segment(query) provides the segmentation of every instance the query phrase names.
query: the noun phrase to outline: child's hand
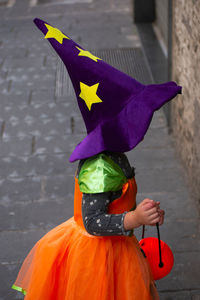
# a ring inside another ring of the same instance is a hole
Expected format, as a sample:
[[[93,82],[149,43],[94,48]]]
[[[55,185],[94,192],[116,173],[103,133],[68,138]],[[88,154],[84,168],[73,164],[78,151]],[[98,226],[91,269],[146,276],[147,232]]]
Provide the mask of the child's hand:
[[[159,223],[158,221],[159,225],[162,225],[164,223],[164,219],[165,211],[161,209],[160,208],[160,202],[156,202],[157,210],[159,214]],[[153,224],[151,225],[153,226],[157,225],[155,224],[157,223]]]
[[[134,211],[129,212],[125,215],[124,222],[124,226],[125,230],[129,230],[135,228],[136,228],[142,225],[149,225],[154,226],[158,221],[159,225],[163,225],[164,217],[164,211],[160,209],[160,202],[156,202],[153,200],[147,198],[142,201],[137,207]]]
[[[135,211],[136,218],[139,224],[140,224],[139,226],[144,224],[145,225],[153,225],[160,221],[160,218],[158,210],[159,208],[159,203],[157,203],[153,200],[146,198],[148,199],[144,199],[137,207]]]

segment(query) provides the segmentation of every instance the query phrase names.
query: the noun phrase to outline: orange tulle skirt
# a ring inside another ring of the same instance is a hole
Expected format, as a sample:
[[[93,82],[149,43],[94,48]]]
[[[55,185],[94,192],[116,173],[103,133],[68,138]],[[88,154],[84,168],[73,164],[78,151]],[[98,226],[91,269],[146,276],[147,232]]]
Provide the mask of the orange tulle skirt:
[[[96,236],[90,235],[74,217],[54,228],[41,238],[33,247],[24,261],[13,287],[25,294],[25,300],[148,300],[159,299],[150,270],[147,260],[142,253],[138,242],[135,236]],[[113,210],[117,210],[115,206],[119,206],[116,201],[113,205]],[[81,206],[77,206],[78,212]],[[81,198],[78,195],[77,199]]]
[[[67,221],[54,228],[38,241],[29,253],[24,262],[15,285],[22,288],[26,293],[25,300],[84,300],[88,299],[99,300],[144,300],[153,299],[151,295],[151,278],[149,274],[149,268],[139,246],[135,236],[130,237],[122,236],[96,237],[90,235],[85,231],[72,218]]]

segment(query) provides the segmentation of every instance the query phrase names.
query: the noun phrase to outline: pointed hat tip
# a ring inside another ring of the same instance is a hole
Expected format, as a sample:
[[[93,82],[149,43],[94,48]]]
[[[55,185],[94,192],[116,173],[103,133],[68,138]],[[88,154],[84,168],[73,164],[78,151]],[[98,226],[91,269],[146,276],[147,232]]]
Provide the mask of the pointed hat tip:
[[[48,24],[48,22],[46,22],[38,18],[35,18],[33,21],[38,28],[40,30],[44,33],[42,34],[46,34],[47,29],[45,25],[46,24]]]
[[[49,24],[49,23],[43,20],[38,18],[34,18],[33,21],[37,27],[39,27],[45,24]]]
[[[42,20],[38,18],[34,18],[33,21],[37,26]]]

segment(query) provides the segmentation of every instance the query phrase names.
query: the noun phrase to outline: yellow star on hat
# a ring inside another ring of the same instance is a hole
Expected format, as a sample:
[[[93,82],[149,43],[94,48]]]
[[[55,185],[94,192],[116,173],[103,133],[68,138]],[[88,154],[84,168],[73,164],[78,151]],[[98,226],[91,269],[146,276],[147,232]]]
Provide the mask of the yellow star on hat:
[[[95,56],[91,53],[88,51],[82,49],[78,47],[75,47],[80,51],[78,55],[79,56],[84,56],[89,58],[97,62],[97,60],[101,60],[102,59]]]
[[[52,38],[56,39],[61,45],[63,43],[63,39],[65,38],[67,39],[71,39],[65,35],[58,29],[51,26],[47,24],[44,25],[47,27],[48,31],[46,35],[45,34],[45,39]]]
[[[91,86],[89,86],[81,82],[80,83],[81,94],[80,92],[79,97],[83,99],[85,102],[89,110],[91,110],[91,108],[92,104],[97,103],[104,102],[96,95],[97,91],[99,84],[100,83],[97,83]]]

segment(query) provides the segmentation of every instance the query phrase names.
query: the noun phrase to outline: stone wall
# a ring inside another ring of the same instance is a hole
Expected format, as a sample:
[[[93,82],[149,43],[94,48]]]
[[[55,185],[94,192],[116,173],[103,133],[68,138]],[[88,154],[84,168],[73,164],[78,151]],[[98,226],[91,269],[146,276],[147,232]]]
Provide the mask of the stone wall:
[[[196,198],[200,201],[200,16],[200,0],[177,0],[173,2],[172,48],[172,80],[183,86],[182,95],[180,95],[171,103],[171,122],[173,133],[176,139],[176,145],[178,153],[182,160],[187,172],[191,188]]]

